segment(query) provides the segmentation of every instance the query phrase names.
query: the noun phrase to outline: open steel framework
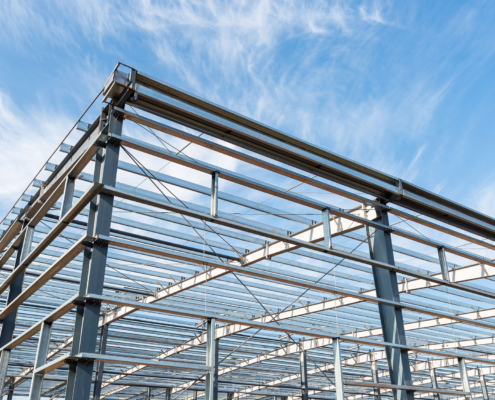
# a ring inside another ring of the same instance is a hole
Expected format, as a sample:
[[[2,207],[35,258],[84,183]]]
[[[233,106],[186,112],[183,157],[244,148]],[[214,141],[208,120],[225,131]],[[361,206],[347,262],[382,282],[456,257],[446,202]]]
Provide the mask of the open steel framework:
[[[0,381],[9,400],[14,396],[76,399],[260,399],[264,398],[357,400],[382,398],[487,399],[495,392],[495,294],[493,290],[495,237],[495,220],[409,183],[354,162],[235,113],[119,63],[102,90],[104,106],[92,124],[78,121],[79,137],[76,144],[62,143],[58,153],[60,162],[50,163],[7,216],[0,240],[1,294],[6,304],[0,312]]]

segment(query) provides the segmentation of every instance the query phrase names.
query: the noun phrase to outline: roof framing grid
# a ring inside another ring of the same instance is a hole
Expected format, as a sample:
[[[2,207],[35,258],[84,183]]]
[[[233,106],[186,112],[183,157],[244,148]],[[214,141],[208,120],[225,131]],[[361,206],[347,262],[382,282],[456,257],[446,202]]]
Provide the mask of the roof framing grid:
[[[395,400],[422,398],[487,398],[495,391],[495,298],[493,287],[495,272],[495,220],[403,180],[352,161],[226,109],[119,63],[103,87],[101,111],[90,108],[42,171],[4,219],[0,239],[0,293],[5,305],[0,312],[0,381],[5,395],[75,399],[196,399],[284,398],[352,400],[393,396]]]

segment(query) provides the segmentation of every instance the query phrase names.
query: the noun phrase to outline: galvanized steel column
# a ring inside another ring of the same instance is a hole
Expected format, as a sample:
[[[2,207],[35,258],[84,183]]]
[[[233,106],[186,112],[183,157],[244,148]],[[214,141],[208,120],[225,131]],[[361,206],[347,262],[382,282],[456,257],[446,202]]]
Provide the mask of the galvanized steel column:
[[[218,216],[218,181],[219,173],[215,171],[215,172],[212,173],[211,192],[211,209],[210,211],[211,215],[215,217]]]
[[[371,369],[372,379],[373,383],[377,384],[379,383],[377,365],[377,361],[373,359],[371,362]],[[374,388],[374,399],[377,400],[381,400],[380,388]]]
[[[437,379],[436,372],[434,368],[433,369],[430,362],[428,363],[429,367],[430,375],[432,386],[432,388],[437,389],[438,389]],[[433,393],[433,396],[434,400],[440,400],[440,394],[436,393]]]
[[[489,400],[488,392],[486,384],[485,376],[480,374],[480,383],[482,391],[483,399],[484,400]]]
[[[95,301],[86,301],[77,307],[73,344],[71,353],[74,355],[83,352],[94,353],[96,346],[101,302]],[[95,241],[92,248],[85,248],[79,293],[83,297],[86,293],[96,294],[102,294],[107,261],[108,245],[105,241]],[[89,400],[91,389],[91,383],[94,361],[89,360],[78,360],[76,364],[70,365],[67,385],[66,400]],[[114,138],[110,138],[103,148],[97,152],[95,165],[94,180],[109,186],[115,186],[120,146],[119,142]],[[99,234],[109,236],[114,197],[100,192],[91,202],[87,230],[88,236],[94,236]],[[118,113],[114,113],[113,107],[109,106],[107,118],[102,114],[100,121],[100,131],[105,127],[112,136],[120,136],[122,131],[122,120]]]
[[[341,352],[340,343],[340,339],[336,338],[338,339],[333,339],[334,366],[335,383],[336,395],[336,400],[344,400],[344,395],[343,376],[342,365]]]
[[[384,341],[396,344],[405,345],[407,344],[404,327],[402,312],[402,308],[382,304],[378,304]],[[411,374],[407,350],[386,347],[386,352],[390,375],[391,383],[397,385],[412,386]],[[370,256],[373,260],[395,265],[391,237],[391,233],[368,226],[367,231]],[[396,272],[373,266],[373,274],[377,297],[398,302],[400,302],[400,299]],[[413,392],[401,390],[393,390],[394,400],[413,400]],[[380,215],[374,220],[384,225],[389,225],[389,221],[387,211],[377,211]]]
[[[52,327],[52,323],[48,322],[44,322],[41,327],[36,357],[34,365],[34,370],[46,364],[50,341]],[[41,396],[43,381],[44,373],[33,374],[30,390],[29,396],[29,400],[39,400]]]
[[[466,400],[470,400],[472,396],[471,397],[471,392],[468,377],[466,366],[464,358],[458,358],[458,364],[461,378],[462,388],[463,386],[463,391],[468,393],[469,394],[465,395]]]
[[[205,400],[218,400],[218,342],[215,338],[215,319],[207,319],[207,344],[206,365],[212,369],[206,373],[206,377]]]
[[[101,393],[101,387],[103,375],[104,363],[103,361],[99,361],[97,365],[97,370],[93,394],[93,400],[99,400]],[[99,354],[105,354],[106,350],[106,346],[108,334],[108,330],[109,326],[104,324],[101,328],[100,341],[99,350]]]
[[[304,400],[308,400],[309,396],[308,384],[307,363],[307,356],[305,351],[301,351],[300,354],[300,364],[301,386],[301,399]]]

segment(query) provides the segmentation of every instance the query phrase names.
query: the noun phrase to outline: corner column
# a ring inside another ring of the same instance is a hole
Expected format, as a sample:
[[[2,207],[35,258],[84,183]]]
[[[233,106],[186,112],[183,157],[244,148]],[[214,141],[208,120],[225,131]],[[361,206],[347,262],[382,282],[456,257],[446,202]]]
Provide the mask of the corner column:
[[[113,135],[96,154],[94,181],[110,186],[116,186],[116,181],[120,144],[114,136],[120,136],[122,131],[122,117],[114,111],[112,105],[102,112],[99,130],[107,129]],[[96,348],[101,301],[86,301],[77,306],[74,336],[71,353],[73,355],[84,352],[94,353]],[[79,293],[80,297],[89,293],[102,295],[107,261],[108,243],[101,241],[95,241],[92,248],[88,247],[84,250],[84,254]],[[91,384],[94,361],[80,360],[69,366],[66,396],[66,400],[89,400],[91,393]],[[108,194],[100,193],[91,201],[87,231],[88,236],[94,236],[99,234],[109,236],[114,197]]]

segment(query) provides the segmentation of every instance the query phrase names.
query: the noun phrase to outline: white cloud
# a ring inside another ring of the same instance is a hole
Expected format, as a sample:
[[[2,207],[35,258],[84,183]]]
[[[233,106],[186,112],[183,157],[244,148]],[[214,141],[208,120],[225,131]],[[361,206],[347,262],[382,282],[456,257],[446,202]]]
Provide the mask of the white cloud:
[[[46,109],[21,109],[15,106],[9,96],[4,93],[0,92],[0,141],[2,145],[2,157],[0,157],[0,186],[2,190],[2,202],[0,203],[2,218],[10,207],[32,180],[61,140],[73,124],[69,118]]]

